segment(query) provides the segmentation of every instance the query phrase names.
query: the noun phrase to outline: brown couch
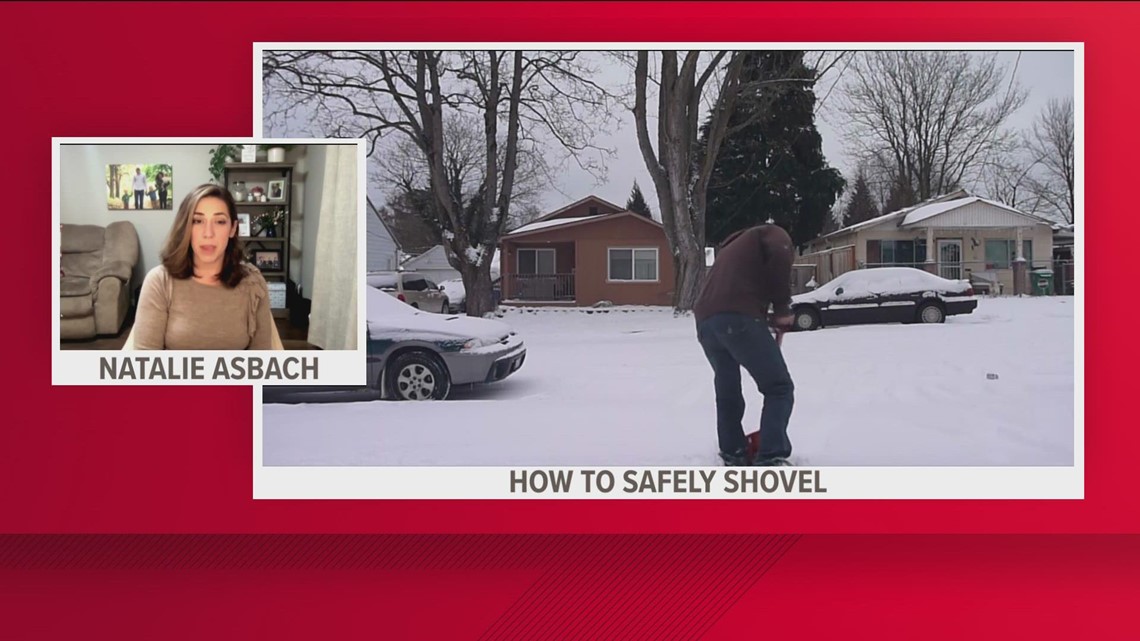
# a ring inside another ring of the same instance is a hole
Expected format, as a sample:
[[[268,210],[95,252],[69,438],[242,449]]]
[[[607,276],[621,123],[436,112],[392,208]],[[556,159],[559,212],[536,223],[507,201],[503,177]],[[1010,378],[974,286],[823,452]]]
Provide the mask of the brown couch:
[[[91,338],[97,335],[118,335],[131,304],[132,276],[139,258],[139,238],[133,224],[125,221],[116,221],[106,226],[61,224],[60,289],[60,339],[78,339]]]

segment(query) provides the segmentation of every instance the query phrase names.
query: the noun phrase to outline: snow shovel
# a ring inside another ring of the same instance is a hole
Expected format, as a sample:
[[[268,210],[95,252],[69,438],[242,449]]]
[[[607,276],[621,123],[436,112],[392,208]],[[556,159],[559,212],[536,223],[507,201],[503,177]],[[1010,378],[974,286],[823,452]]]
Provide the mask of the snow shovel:
[[[760,433],[758,428],[757,430],[746,435],[746,454],[749,461],[753,461],[760,447]],[[773,329],[772,331],[778,347],[782,349],[782,343],[783,337],[786,332]]]

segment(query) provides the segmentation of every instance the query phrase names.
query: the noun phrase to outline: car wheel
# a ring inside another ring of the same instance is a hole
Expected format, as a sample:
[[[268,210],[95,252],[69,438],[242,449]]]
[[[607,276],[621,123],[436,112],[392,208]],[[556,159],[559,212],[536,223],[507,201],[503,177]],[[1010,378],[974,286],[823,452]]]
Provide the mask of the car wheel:
[[[817,329],[820,325],[819,315],[813,308],[807,307],[799,307],[794,312],[794,329],[798,331],[808,331]]]
[[[917,321],[923,323],[943,323],[945,319],[945,314],[942,308],[939,304],[932,302],[927,302],[920,305],[916,313]]]
[[[416,309],[419,309],[419,307],[418,303],[413,302],[409,304],[412,305],[410,306]]]
[[[451,310],[449,301],[445,298],[443,299],[440,311],[441,314],[449,314]]]
[[[434,354],[422,351],[414,351],[401,354],[389,365],[387,377],[390,397],[399,400],[445,400],[450,392],[450,377],[445,367]]]

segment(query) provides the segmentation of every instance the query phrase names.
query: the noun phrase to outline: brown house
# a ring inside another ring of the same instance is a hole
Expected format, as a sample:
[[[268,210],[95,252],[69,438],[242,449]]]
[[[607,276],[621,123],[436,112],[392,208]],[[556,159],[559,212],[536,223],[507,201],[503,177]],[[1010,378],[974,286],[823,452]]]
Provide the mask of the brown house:
[[[662,224],[596,197],[590,196],[521,227],[501,238],[500,259],[503,304],[590,306],[603,300],[617,305],[670,305],[674,288],[673,262]]]

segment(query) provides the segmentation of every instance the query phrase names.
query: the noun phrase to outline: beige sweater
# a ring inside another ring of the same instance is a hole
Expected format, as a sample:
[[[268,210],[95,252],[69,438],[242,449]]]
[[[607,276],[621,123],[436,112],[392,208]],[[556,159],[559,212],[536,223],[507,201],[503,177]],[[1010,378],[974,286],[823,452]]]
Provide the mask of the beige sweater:
[[[146,275],[141,292],[133,330],[136,350],[272,350],[272,317],[267,284],[263,276],[251,265],[242,265],[248,272],[236,288],[205,285],[190,279],[174,279],[161,264]]]

